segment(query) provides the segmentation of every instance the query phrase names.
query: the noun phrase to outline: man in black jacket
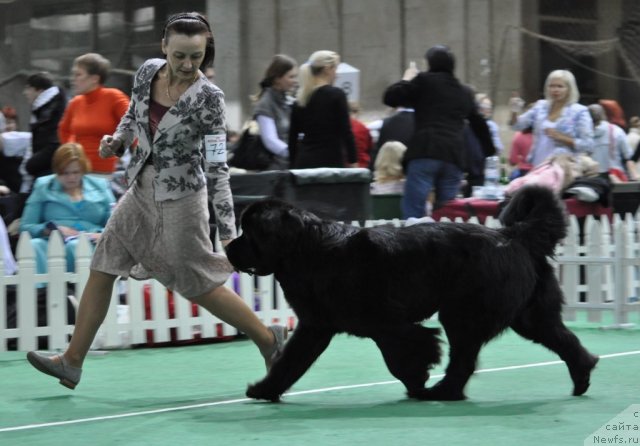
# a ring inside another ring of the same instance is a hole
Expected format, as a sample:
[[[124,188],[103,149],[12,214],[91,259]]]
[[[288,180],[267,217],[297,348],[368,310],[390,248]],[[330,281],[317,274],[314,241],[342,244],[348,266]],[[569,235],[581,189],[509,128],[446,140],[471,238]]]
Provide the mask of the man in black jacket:
[[[455,62],[454,56],[446,46],[438,45],[429,49],[425,56],[429,65],[428,72],[418,72],[414,67],[406,70],[402,80],[388,87],[383,98],[385,104],[392,107],[404,106],[415,109],[415,131],[409,142],[404,161],[406,180],[402,204],[403,218],[407,219],[411,217],[419,218],[425,215],[426,200],[431,190],[435,189],[436,197],[435,208],[454,198],[460,189],[465,161],[463,138],[464,123],[466,119],[483,147],[486,156],[496,154],[485,119],[478,112],[471,90],[460,83],[453,73]]]
[[[379,134],[375,149],[371,154],[370,169],[374,171],[375,159],[380,149],[386,142],[393,141],[397,141],[402,143],[407,146],[414,130],[414,110],[406,108],[400,107],[390,116],[384,119],[379,130]]]

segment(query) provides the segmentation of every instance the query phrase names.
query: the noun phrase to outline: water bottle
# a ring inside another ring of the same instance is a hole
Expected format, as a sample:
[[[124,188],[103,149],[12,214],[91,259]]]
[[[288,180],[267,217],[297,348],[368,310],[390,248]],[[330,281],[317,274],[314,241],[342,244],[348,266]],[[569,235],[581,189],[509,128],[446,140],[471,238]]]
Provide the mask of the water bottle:
[[[497,199],[499,194],[500,161],[498,156],[490,156],[485,159],[485,169],[484,173],[485,177],[484,182],[484,194],[486,198],[491,199]]]

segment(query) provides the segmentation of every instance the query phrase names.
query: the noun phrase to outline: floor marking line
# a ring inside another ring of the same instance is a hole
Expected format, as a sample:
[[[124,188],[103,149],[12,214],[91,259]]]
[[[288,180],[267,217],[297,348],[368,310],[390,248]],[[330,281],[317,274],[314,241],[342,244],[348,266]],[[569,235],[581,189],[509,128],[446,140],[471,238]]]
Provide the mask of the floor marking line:
[[[254,401],[248,397],[228,400],[165,408],[111,415],[83,418],[71,420],[17,426],[0,428],[0,433],[60,426],[85,423],[96,421],[101,421],[126,418],[170,412],[174,412],[194,409]],[[295,396],[327,392],[339,390],[344,390],[393,384],[399,384],[399,380],[392,380],[378,382],[339,386],[290,392],[286,393],[285,396]],[[565,363],[560,360],[544,362],[477,370],[475,373],[488,373],[563,364]],[[600,355],[600,359],[605,359],[635,355],[640,354],[640,350]],[[432,378],[441,378],[443,374],[432,375]]]

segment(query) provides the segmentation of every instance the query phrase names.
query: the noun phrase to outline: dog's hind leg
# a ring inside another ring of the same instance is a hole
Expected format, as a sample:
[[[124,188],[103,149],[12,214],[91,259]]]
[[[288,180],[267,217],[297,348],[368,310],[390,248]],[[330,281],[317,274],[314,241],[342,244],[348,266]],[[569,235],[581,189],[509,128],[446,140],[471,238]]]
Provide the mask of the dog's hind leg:
[[[424,386],[429,377],[429,370],[440,361],[441,353],[438,336],[439,330],[414,324],[409,324],[401,326],[388,326],[383,333],[378,332],[371,336],[379,348],[390,372],[394,376],[404,384],[410,397],[414,397],[414,393],[418,393],[424,390]]]
[[[586,392],[590,384],[590,376],[599,359],[584,348],[575,334],[570,331],[563,323],[561,315],[561,307],[562,297],[560,289],[555,278],[550,281],[544,281],[548,285],[540,288],[536,293],[547,293],[536,297],[531,305],[524,310],[511,325],[518,334],[536,343],[541,344],[559,355],[562,360],[567,364],[574,386],[573,395],[578,396]]]
[[[477,357],[484,342],[482,337],[470,335],[466,336],[460,336],[455,333],[447,332],[450,347],[449,358],[449,363],[447,366],[445,375],[440,381],[430,388],[425,389],[414,396],[415,398],[423,400],[453,401],[465,399],[464,389],[469,379],[475,370]]]
[[[280,396],[300,378],[327,347],[332,339],[334,332],[318,329],[300,323],[295,330],[285,345],[282,355],[275,361],[264,379],[248,387],[246,394],[250,398],[267,400],[275,402],[279,400]]]

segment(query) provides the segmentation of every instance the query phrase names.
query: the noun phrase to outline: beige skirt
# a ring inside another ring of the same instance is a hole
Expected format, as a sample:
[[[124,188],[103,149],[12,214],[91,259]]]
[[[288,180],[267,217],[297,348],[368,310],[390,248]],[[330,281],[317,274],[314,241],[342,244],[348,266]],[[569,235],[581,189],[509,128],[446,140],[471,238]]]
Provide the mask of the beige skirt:
[[[215,253],[210,238],[207,192],[206,187],[178,200],[155,201],[153,181],[156,170],[149,164],[138,176],[135,182],[118,202],[96,247],[92,260],[91,269],[110,274],[142,280],[152,278],[187,298],[197,297],[225,283],[233,269],[225,256]]]

